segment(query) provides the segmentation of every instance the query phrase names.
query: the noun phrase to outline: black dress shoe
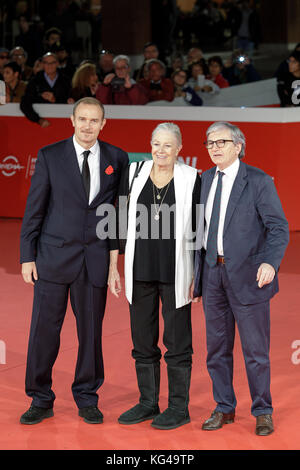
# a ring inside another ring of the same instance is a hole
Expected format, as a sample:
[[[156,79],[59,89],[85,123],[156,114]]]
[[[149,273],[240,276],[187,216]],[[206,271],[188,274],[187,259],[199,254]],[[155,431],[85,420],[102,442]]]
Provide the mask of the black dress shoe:
[[[93,424],[98,424],[103,423],[103,415],[101,411],[99,410],[97,406],[88,406],[90,407],[80,408],[79,411],[79,416],[83,418],[86,423]]]
[[[54,416],[53,408],[43,408],[37,407],[32,405],[21,417],[20,419],[20,423],[30,425],[39,423],[45,419],[45,418],[49,418]]]
[[[270,434],[274,431],[272,416],[268,414],[264,415],[261,415],[256,418],[256,426],[255,433],[260,436],[266,436]]]
[[[117,421],[121,424],[127,424],[125,425],[135,424],[149,420],[155,418],[160,412],[159,408],[158,406],[152,407],[154,408],[147,407],[139,403],[133,407],[122,414],[120,416]]]
[[[208,419],[203,423],[202,428],[204,430],[216,430],[222,428],[223,424],[229,424],[234,422],[235,413],[224,413],[216,411],[214,411],[209,419]]]

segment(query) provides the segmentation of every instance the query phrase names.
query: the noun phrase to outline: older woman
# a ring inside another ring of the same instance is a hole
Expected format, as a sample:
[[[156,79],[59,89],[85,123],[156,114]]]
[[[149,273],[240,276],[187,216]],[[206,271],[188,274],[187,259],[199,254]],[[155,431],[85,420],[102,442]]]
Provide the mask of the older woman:
[[[137,176],[133,179],[138,163],[131,163],[128,174],[122,184],[123,188],[122,193],[126,194],[133,180],[128,209],[128,229],[125,253],[125,276],[126,296],[130,305],[131,328],[133,344],[132,356],[135,360],[137,378],[140,395],[139,403],[119,417],[119,424],[132,424],[153,419],[152,426],[161,429],[172,429],[190,422],[188,407],[192,357],[191,305],[190,289],[193,273],[193,230],[195,230],[196,207],[200,193],[200,179],[196,169],[179,162],[177,158],[182,147],[181,134],[178,126],[172,123],[161,123],[154,129],[151,142],[153,160],[145,161]],[[158,404],[159,396],[161,351],[158,345],[159,331],[159,303],[161,299],[164,324],[163,342],[167,350],[164,356],[167,365],[169,389],[169,398],[168,407],[161,415]],[[117,296],[118,276],[110,270],[109,283],[111,291]]]

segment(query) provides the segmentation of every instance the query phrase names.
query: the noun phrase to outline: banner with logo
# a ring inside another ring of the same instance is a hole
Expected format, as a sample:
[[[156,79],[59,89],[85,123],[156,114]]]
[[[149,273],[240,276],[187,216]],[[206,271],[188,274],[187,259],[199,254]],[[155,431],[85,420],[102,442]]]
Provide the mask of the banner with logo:
[[[176,122],[182,131],[183,146],[179,159],[198,169],[199,173],[211,167],[211,162],[204,144],[206,130],[212,122],[222,120],[230,121],[239,126],[246,136],[246,155],[244,161],[249,164],[260,168],[274,178],[275,184],[290,225],[290,230],[300,230],[300,212],[298,207],[300,198],[300,187],[294,174],[298,167],[299,157],[297,147],[300,131],[300,123],[294,108],[290,113],[281,109],[257,109],[203,108],[197,111],[178,108],[167,109],[161,108],[116,106],[107,108],[107,123],[100,135],[101,139],[126,150],[134,161],[151,157],[150,143],[152,131],[158,123],[168,121]],[[29,121],[17,112],[13,115],[3,115],[5,106],[0,107],[0,217],[22,217],[39,148],[69,137],[73,134],[73,128],[69,117],[72,109],[68,106],[60,107],[60,112],[64,117],[52,117],[56,105],[44,105],[44,116],[48,118],[52,125],[44,129]]]

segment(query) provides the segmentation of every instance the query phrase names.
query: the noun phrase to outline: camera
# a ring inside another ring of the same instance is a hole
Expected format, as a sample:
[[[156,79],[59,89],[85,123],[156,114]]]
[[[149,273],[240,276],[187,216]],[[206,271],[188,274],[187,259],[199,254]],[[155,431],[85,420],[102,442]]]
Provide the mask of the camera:
[[[235,63],[237,64],[241,64],[245,63],[245,62],[247,58],[245,55],[240,55],[235,58]]]
[[[125,83],[125,79],[124,78],[120,78],[116,76],[112,79],[111,84],[113,91],[118,91],[123,87]]]

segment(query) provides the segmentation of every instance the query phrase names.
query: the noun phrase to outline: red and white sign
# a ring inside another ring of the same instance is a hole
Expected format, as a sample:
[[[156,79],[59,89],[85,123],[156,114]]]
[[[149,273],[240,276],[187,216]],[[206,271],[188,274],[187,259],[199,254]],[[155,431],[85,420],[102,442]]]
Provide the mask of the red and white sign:
[[[291,230],[300,230],[300,213],[299,209],[300,187],[296,173],[299,165],[299,154],[298,145],[300,130],[299,108],[248,108],[244,109],[234,108],[208,108],[204,107],[194,108],[146,106],[105,106],[107,122],[99,138],[122,148],[131,153],[149,153],[151,136],[154,127],[160,122],[172,121],[179,125],[183,139],[183,146],[180,156],[185,162],[203,172],[212,166],[206,149],[203,144],[206,138],[205,131],[212,122],[226,120],[239,126],[246,136],[246,154],[244,161],[249,164],[260,168],[273,177]],[[69,117],[72,112],[72,105],[36,105],[40,115],[49,119],[51,125],[44,129],[24,118],[17,105],[0,106],[0,216],[9,217],[23,217],[31,176],[33,172],[39,148],[73,135],[73,128]]]

